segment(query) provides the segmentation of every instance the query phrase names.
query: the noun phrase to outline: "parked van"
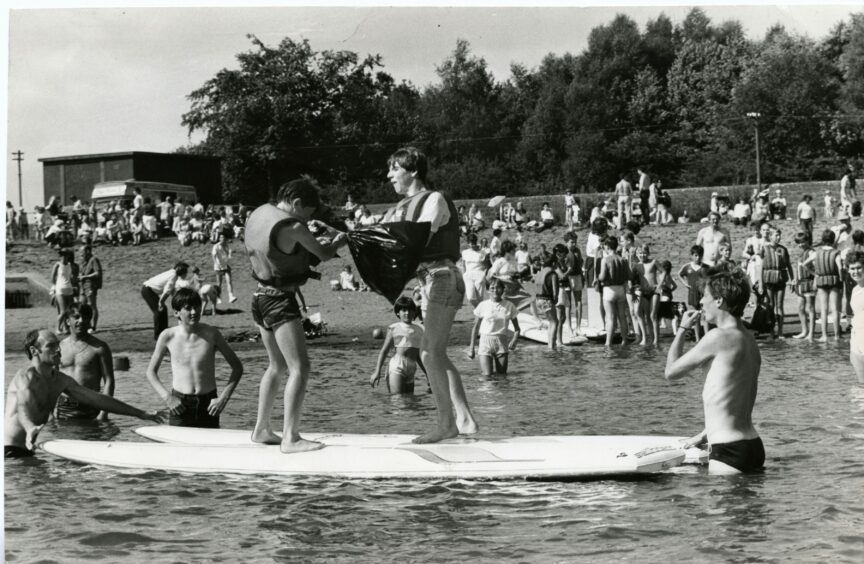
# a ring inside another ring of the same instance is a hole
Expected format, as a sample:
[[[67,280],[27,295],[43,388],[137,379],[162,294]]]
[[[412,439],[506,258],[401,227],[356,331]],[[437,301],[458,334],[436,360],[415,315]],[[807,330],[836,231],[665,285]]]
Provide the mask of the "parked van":
[[[135,189],[139,188],[143,197],[150,198],[153,203],[170,196],[177,200],[193,202],[197,200],[197,193],[194,186],[177,184],[130,180],[121,181],[109,181],[95,184],[90,201],[99,204],[115,200],[126,201],[132,201],[135,196]]]

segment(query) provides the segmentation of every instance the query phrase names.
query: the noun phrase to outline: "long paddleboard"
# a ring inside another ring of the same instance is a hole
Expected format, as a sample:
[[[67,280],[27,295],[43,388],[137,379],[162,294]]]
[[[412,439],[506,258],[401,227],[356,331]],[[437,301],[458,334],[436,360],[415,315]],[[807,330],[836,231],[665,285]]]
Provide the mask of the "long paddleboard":
[[[519,313],[517,318],[520,328],[520,337],[539,343],[548,344],[548,326],[546,320],[541,320],[530,313]],[[587,337],[583,335],[573,335],[568,325],[564,323],[562,338],[562,345],[581,345],[588,341]]]
[[[282,454],[278,445],[249,444],[249,431],[209,431],[222,440],[238,441],[245,435],[244,444],[219,445],[53,440],[40,444],[40,448],[52,454],[79,462],[124,468],[161,470],[194,473],[243,474],[282,476],[317,476],[347,478],[507,479],[542,479],[595,477],[652,473],[679,465],[684,461],[685,453],[678,444],[631,447],[629,442],[608,442],[599,437],[571,437],[565,441],[558,437],[523,437],[496,439],[453,439],[434,444],[416,445],[409,442],[413,435],[372,435],[306,434],[307,438],[324,441],[327,446],[319,450],[301,453]]]

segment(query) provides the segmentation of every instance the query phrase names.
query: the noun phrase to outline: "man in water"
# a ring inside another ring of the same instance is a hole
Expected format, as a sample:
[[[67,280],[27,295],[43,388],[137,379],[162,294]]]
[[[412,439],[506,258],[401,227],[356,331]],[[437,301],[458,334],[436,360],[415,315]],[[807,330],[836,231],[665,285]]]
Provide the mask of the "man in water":
[[[89,333],[93,314],[92,308],[88,305],[72,305],[69,318],[72,328],[71,334],[60,343],[61,357],[61,368],[69,371],[77,383],[91,390],[98,392],[102,389],[104,394],[113,397],[115,383],[113,369],[113,360],[111,351],[107,344]],[[81,404],[66,394],[61,394],[57,401],[55,414],[58,419],[91,419],[103,420],[107,419],[107,412],[99,410],[85,404]]]
[[[695,244],[700,246],[704,249],[703,259],[703,263],[713,267],[717,259],[720,244],[726,242],[731,246],[731,238],[727,232],[719,226],[721,216],[718,212],[712,211],[708,215],[709,225],[701,229],[698,234]]]
[[[765,456],[764,447],[752,422],[752,412],[757,393],[761,356],[753,335],[743,325],[741,316],[750,296],[750,289],[746,276],[740,271],[718,273],[707,280],[701,302],[702,310],[685,312],[668,353],[665,374],[667,380],[676,380],[707,363],[709,367],[702,394],[706,429],[686,442],[687,447],[707,443],[709,447],[709,474],[733,474],[758,471],[763,468]],[[701,314],[707,323],[716,325],[690,351],[682,353],[687,332],[695,326]]]
[[[148,413],[109,396],[101,394],[81,385],[75,379],[59,371],[61,355],[60,343],[55,334],[47,330],[33,330],[26,335],[24,349],[30,362],[29,366],[16,372],[8,389],[5,410],[4,443],[4,458],[34,456],[35,441],[48,419],[60,394],[64,393],[78,402],[103,411],[136,417],[162,424],[162,418],[156,413]]]

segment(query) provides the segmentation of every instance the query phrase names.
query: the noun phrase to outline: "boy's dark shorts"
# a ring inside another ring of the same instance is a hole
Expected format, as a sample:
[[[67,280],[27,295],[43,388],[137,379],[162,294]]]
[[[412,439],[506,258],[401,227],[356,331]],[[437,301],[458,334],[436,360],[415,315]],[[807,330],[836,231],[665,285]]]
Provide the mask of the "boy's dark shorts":
[[[65,394],[61,394],[58,398],[55,408],[55,417],[62,420],[67,419],[92,420],[96,419],[100,412],[99,409],[89,405],[81,403]]]
[[[20,458],[31,457],[35,455],[35,451],[30,450],[23,447],[12,445],[4,445],[4,458]]]
[[[718,443],[710,445],[709,460],[717,460],[726,464],[738,470],[743,473],[748,473],[761,471],[764,467],[765,455],[764,447],[761,438],[757,437],[753,439],[743,440],[726,443]]]
[[[272,330],[282,324],[302,318],[302,315],[294,290],[283,290],[260,285],[253,295],[251,309],[254,322],[258,325],[268,330]]]
[[[204,428],[219,428],[219,416],[213,416],[208,413],[208,408],[212,400],[216,399],[218,395],[215,389],[208,393],[199,395],[189,394],[184,394],[172,389],[171,394],[175,397],[179,398],[185,409],[181,414],[177,415],[169,414],[169,425],[176,426]]]

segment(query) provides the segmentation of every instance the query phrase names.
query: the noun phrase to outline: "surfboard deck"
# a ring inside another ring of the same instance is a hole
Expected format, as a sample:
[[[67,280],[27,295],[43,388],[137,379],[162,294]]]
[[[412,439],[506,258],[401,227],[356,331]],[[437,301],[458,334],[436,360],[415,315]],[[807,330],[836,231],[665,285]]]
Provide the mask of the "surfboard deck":
[[[517,318],[520,328],[520,337],[536,342],[544,344],[548,344],[548,328],[545,321],[540,320],[530,313],[519,313]],[[569,346],[579,346],[589,341],[588,336],[583,334],[574,336],[569,327],[565,322],[563,329],[562,338],[562,345]]]
[[[193,473],[248,474],[280,476],[317,476],[347,478],[499,479],[544,479],[616,476],[658,472],[681,464],[686,456],[679,443],[669,444],[670,437],[661,437],[665,442],[629,440],[609,441],[614,437],[516,437],[493,439],[458,438],[434,444],[418,445],[410,443],[414,435],[364,435],[309,433],[304,437],[325,442],[325,448],[304,453],[282,454],[278,445],[251,444],[248,431],[212,430],[159,426],[136,430],[140,435],[176,441],[181,440],[210,441],[204,444],[117,442],[69,440],[52,440],[40,444],[40,448],[52,454],[79,462],[124,468],[161,470]]]

